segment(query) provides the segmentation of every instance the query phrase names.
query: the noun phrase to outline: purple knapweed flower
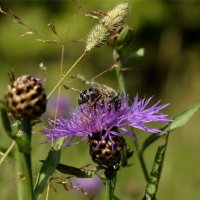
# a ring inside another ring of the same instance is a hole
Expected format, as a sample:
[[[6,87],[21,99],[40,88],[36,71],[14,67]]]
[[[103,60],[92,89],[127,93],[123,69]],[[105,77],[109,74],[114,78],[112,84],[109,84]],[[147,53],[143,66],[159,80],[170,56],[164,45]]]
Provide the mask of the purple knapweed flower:
[[[130,100],[127,95],[123,95],[120,100],[119,106],[117,106],[110,102],[103,103],[97,102],[92,106],[85,104],[81,105],[75,109],[70,119],[59,118],[55,121],[49,119],[49,122],[51,129],[46,128],[43,132],[43,135],[47,137],[51,141],[55,141],[60,138],[64,136],[66,145],[70,145],[75,144],[80,142],[76,142],[72,143],[72,140],[76,137],[80,137],[81,141],[88,138],[97,133],[102,136],[98,146],[102,144],[105,139],[109,140],[113,150],[114,146],[113,136],[121,137],[127,135],[129,135],[134,141],[135,137],[134,134],[127,127],[131,127],[135,128],[152,133],[158,133],[156,134],[165,133],[161,130],[146,125],[151,122],[156,122],[167,123],[171,121],[167,117],[167,116],[160,111],[169,105],[167,104],[159,105],[160,101],[151,106],[147,106],[152,98],[146,99],[139,99],[137,95],[131,105],[129,105]]]
[[[71,104],[70,100],[68,96],[60,95],[62,96],[56,97],[58,96],[54,96],[50,98],[47,104],[47,114],[49,117],[54,118],[56,113],[58,115],[56,116],[68,117],[68,115],[70,108],[70,104]]]
[[[71,180],[73,186],[75,189],[79,188],[77,189],[81,190],[88,194],[87,195],[92,197],[97,195],[103,188],[103,185],[104,187],[102,180],[97,176],[95,176],[91,178],[81,178],[73,177]]]

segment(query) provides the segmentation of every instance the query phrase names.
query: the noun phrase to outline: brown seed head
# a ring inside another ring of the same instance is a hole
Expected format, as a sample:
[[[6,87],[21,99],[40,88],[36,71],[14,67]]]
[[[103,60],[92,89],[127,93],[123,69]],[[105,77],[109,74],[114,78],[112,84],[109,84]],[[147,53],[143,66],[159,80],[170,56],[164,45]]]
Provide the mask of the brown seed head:
[[[126,145],[125,140],[123,137],[112,135],[112,142],[114,143],[114,147],[112,150],[112,145],[108,138],[104,138],[106,139],[101,142],[101,145],[99,145],[99,144],[102,139],[104,134],[97,133],[93,133],[93,135],[89,137],[89,140],[90,154],[93,161],[101,166],[112,166],[119,165],[121,158],[121,152]]]
[[[46,102],[47,104],[46,95],[44,89],[40,81],[36,78],[32,76],[26,75],[22,75],[24,76],[19,77],[11,83],[8,86],[8,90],[6,96],[5,94],[5,99],[8,109],[13,116],[18,119],[31,119],[29,120],[35,119],[39,117],[45,112],[46,108]]]

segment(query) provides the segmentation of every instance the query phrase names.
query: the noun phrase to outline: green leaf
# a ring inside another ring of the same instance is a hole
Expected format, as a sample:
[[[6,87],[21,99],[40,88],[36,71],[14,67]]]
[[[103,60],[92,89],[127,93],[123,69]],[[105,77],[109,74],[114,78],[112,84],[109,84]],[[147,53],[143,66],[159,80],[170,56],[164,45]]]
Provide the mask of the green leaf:
[[[50,178],[54,172],[60,160],[61,151],[60,149],[56,150],[55,149],[51,149],[49,152],[49,153],[41,168],[40,172],[37,179],[35,187],[34,192],[35,199],[38,199],[41,195],[47,185]]]
[[[143,200],[150,200],[155,199],[156,194],[161,174],[165,156],[167,146],[168,142],[169,134],[165,134],[167,135],[156,136],[152,135],[146,139],[144,143],[140,153],[143,154],[144,150],[151,144],[157,140],[158,138],[162,138],[164,141],[163,145],[160,145],[157,149],[157,150],[152,168],[150,175],[149,175],[147,184],[144,197],[143,196]],[[186,124],[189,120],[200,108],[200,104],[198,104],[192,106],[176,116],[173,121],[162,129],[163,130],[167,132],[170,132]]]
[[[162,130],[167,132],[171,132],[178,128],[179,128],[185,125],[196,112],[199,111],[200,107],[200,104],[195,104],[197,105],[194,105],[182,112],[175,117],[174,116],[173,121],[161,129]],[[141,149],[142,152],[153,143],[163,136],[162,134],[160,135],[156,134],[152,134],[145,140]]]
[[[123,59],[123,63],[128,63],[136,59],[143,57],[145,54],[145,50],[146,49],[142,48],[137,49],[139,50],[133,51],[128,55],[124,58]]]
[[[164,144],[159,146],[157,149],[153,165],[148,181],[143,199],[155,199],[156,193],[158,189],[158,186],[161,174],[165,156],[167,146],[168,142],[169,134],[165,135],[163,135],[164,143]],[[169,125],[165,126],[162,130],[167,131],[165,132],[170,132],[176,129],[185,125],[189,120],[200,108],[200,104],[198,104],[192,106],[176,116],[173,121]],[[145,140],[143,150],[143,152],[145,148],[161,137],[151,136]]]
[[[139,48],[137,51],[133,52],[129,55],[129,59],[141,58],[142,57],[145,55],[145,49],[143,48]]]
[[[127,26],[125,26],[122,30],[118,36],[116,41],[115,41],[113,45],[114,45],[114,49],[118,51],[122,50],[124,48],[132,41],[133,37],[133,32],[131,28]]]
[[[139,49],[135,51],[135,50],[130,53],[131,54],[121,57],[123,56],[119,56],[119,51],[117,55],[115,51],[113,54],[113,57],[116,62],[117,60],[118,62],[119,58],[122,65],[123,66],[129,66],[132,61],[133,63],[133,61],[142,57],[145,55],[145,49],[143,48],[139,48]]]
[[[149,176],[145,192],[145,194],[143,198],[143,200],[150,200],[155,199],[156,194],[158,187],[159,182],[161,174],[164,161],[166,151],[168,140],[169,135],[165,135],[164,140],[164,144],[159,146],[157,149],[154,161],[151,172]]]
[[[72,175],[77,177],[80,178],[87,178],[92,177],[92,174],[91,173],[89,174],[83,170],[83,169],[70,166],[62,164],[59,163],[56,168],[57,170],[64,174]]]
[[[8,135],[9,137],[13,138],[12,133],[12,131],[10,121],[8,116],[7,109],[5,106],[0,104],[1,105],[0,109],[1,113],[2,123],[4,129]]]
[[[170,132],[185,125],[194,114],[198,111],[199,111],[200,107],[200,104],[195,104],[197,105],[194,105],[184,111],[176,116],[170,124],[163,128],[164,131]]]

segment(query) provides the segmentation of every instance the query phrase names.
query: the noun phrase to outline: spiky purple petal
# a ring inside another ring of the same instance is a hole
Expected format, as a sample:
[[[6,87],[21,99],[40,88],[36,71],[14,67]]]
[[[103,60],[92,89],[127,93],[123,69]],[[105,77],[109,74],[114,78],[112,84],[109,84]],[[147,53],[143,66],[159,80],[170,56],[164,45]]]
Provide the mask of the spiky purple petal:
[[[151,122],[156,122],[167,123],[171,121],[167,117],[167,115],[161,113],[161,110],[168,106],[168,104],[159,105],[160,101],[151,106],[147,108],[148,105],[152,98],[146,99],[144,98],[139,100],[138,94],[135,98],[131,106],[128,106],[129,99],[127,95],[124,95],[121,100],[120,106],[116,108],[113,104],[109,103],[96,103],[95,107],[90,107],[86,105],[81,105],[80,107],[76,108],[72,115],[71,119],[66,119],[60,118],[55,121],[49,120],[49,123],[52,128],[50,129],[46,129],[42,132],[49,140],[54,141],[61,137],[65,137],[66,145],[70,145],[75,136],[83,138],[84,139],[90,136],[94,133],[98,132],[102,135],[104,131],[102,142],[107,136],[112,144],[112,149],[114,146],[111,135],[115,135],[120,136],[129,135],[134,141],[135,137],[134,134],[129,130],[125,127],[131,127],[135,128],[152,133],[162,133],[163,131],[146,125]],[[122,134],[120,130],[125,133]]]

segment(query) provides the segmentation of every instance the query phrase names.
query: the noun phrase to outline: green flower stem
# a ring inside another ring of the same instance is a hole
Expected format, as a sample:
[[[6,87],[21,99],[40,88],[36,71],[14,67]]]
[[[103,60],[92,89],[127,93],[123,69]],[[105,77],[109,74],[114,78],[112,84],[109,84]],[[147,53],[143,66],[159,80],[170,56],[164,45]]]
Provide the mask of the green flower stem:
[[[122,93],[123,92],[125,91],[125,83],[123,74],[121,72],[121,67],[122,65],[120,57],[121,59],[121,53],[118,51],[114,50],[113,55],[114,53],[114,59],[117,65],[115,66],[117,66],[116,69],[116,75],[118,83],[119,89]]]
[[[115,186],[116,182],[117,174],[116,170],[112,167],[107,167],[109,168],[105,169],[106,183],[106,191],[105,200],[112,200],[114,198],[114,194]]]
[[[28,194],[29,198],[27,199],[32,200],[34,199],[33,192],[33,187],[32,178],[32,174],[31,159],[31,154],[29,154],[25,153],[24,155],[25,167],[25,171],[26,181]]]
[[[149,181],[149,174],[147,169],[146,164],[144,160],[143,153],[139,148],[139,146],[137,142],[138,141],[134,141],[137,155],[138,155],[138,157],[142,170],[146,181]]]
[[[18,147],[15,151],[15,169],[17,177],[17,199],[20,200],[24,200],[24,185],[23,180],[21,180],[23,177],[24,176],[23,171],[22,158],[22,154],[18,151]]]
[[[122,73],[120,71],[120,65],[118,65],[118,67],[116,69],[116,74],[118,82],[119,88],[120,91],[124,92],[125,90],[124,77]]]
[[[120,69],[122,65],[121,61],[120,57],[121,59],[121,56],[120,51],[114,50],[113,51],[113,56],[114,60],[116,63],[116,74],[118,85],[120,91],[123,92],[125,91],[125,83],[123,74],[122,74]],[[124,147],[122,154],[121,155],[122,166],[125,167],[127,165],[127,161],[126,150]]]
[[[105,200],[112,200],[112,187],[109,180],[106,180],[106,193]]]
[[[31,157],[31,142],[32,132],[32,128],[31,124],[29,120],[23,120],[22,122],[22,126],[21,128],[24,135],[24,139],[28,142],[26,142],[29,147],[30,150],[28,151],[23,152],[23,157],[25,165],[24,167],[25,171],[26,182],[28,195],[28,199],[30,200],[34,200],[33,189],[32,174]]]
[[[122,56],[120,51],[114,50],[113,52],[113,56],[115,61],[117,65],[116,70],[116,75],[118,83],[118,84],[120,91],[124,92],[125,90],[125,86],[124,77],[122,73],[121,72],[122,60],[121,58]],[[146,180],[146,181],[150,180],[148,179],[149,177],[148,172],[146,166],[143,155],[144,154],[140,153],[139,145],[138,145],[137,141],[133,142],[135,143],[136,150],[138,157],[139,160],[142,168],[142,170]],[[122,155],[122,160],[125,162],[123,163],[127,163],[127,159],[124,153]]]

